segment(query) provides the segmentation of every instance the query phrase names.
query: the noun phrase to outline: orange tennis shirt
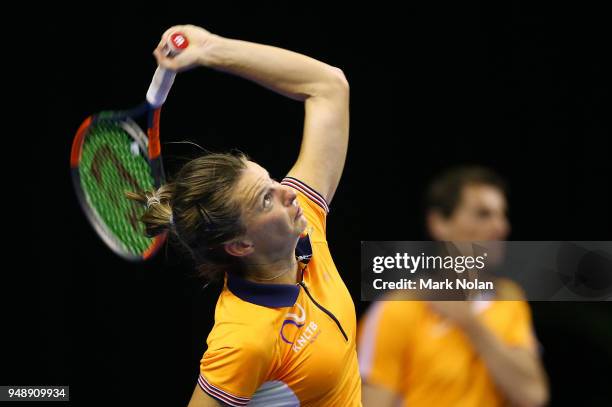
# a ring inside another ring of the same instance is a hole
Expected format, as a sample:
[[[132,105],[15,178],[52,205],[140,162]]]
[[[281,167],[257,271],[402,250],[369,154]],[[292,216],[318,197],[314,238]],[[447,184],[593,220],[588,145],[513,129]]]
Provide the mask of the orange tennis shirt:
[[[488,407],[506,405],[504,397],[497,388],[484,363],[460,329],[431,311],[426,302],[412,301],[383,301],[374,303],[361,321],[359,331],[359,361],[361,373],[364,382],[387,389],[397,394],[402,400],[402,406],[441,406]],[[522,301],[476,301],[471,303],[479,320],[505,343],[512,346],[525,347],[535,351],[536,341],[532,329],[530,311],[527,303]]]
[[[295,285],[260,284],[251,282],[233,275],[228,275],[216,306],[214,326],[207,339],[208,347],[201,360],[198,384],[207,394],[229,406],[360,406],[361,386],[356,349],[356,315],[353,301],[332,260],[326,239],[326,218],[329,208],[322,196],[299,180],[287,176],[281,183],[296,190],[298,202],[307,221],[307,235],[301,237],[295,252],[301,267],[305,267],[302,281]]]

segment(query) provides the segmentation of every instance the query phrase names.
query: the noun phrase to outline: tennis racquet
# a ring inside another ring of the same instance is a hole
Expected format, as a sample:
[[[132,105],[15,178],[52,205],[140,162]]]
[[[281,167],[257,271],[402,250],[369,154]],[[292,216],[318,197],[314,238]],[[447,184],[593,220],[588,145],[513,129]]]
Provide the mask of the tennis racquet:
[[[145,237],[144,226],[139,220],[144,213],[145,206],[125,197],[125,191],[154,191],[165,182],[159,135],[160,110],[173,84],[176,73],[158,66],[146,95],[146,101],[133,109],[121,111],[105,111],[87,117],[76,131],[71,150],[70,161],[73,184],[80,204],[87,218],[97,233],[113,252],[130,261],[142,261],[151,258],[164,243],[166,234],[150,238]],[[174,56],[186,48],[190,43],[182,33],[171,34],[164,48],[167,55]],[[137,125],[136,120],[146,118],[146,133]]]

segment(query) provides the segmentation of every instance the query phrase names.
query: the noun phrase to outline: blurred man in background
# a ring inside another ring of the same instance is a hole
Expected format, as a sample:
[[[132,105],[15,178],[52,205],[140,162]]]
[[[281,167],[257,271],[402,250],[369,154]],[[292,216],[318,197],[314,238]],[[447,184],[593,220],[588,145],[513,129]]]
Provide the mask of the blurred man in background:
[[[526,301],[402,301],[394,294],[388,294],[384,301],[373,303],[361,322],[359,340],[359,361],[363,384],[363,407],[408,406],[499,406],[503,405],[538,406],[546,404],[548,397],[547,379],[538,354],[537,343],[532,327],[530,310]],[[426,195],[426,225],[431,238],[440,241],[489,241],[506,239],[510,230],[507,215],[506,188],[502,179],[492,171],[479,167],[461,167],[446,172],[432,182]],[[507,282],[497,291],[495,300],[522,298],[520,288]]]

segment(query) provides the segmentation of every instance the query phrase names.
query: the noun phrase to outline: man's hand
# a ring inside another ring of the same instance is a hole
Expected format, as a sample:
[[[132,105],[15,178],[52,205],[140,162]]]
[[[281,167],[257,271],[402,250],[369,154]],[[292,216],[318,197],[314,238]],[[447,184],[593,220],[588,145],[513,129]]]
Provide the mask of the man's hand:
[[[428,304],[431,309],[437,314],[446,319],[456,324],[462,328],[465,328],[473,324],[476,320],[470,301],[429,301]]]

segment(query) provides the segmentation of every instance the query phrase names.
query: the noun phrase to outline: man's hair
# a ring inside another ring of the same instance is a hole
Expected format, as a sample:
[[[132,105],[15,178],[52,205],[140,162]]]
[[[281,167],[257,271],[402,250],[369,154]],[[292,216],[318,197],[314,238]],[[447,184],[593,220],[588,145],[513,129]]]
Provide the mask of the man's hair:
[[[464,188],[470,185],[488,185],[498,188],[505,196],[507,193],[507,187],[503,178],[493,171],[487,168],[478,166],[462,166],[449,169],[437,176],[430,184],[426,192],[425,207],[426,212],[437,211],[443,216],[447,218],[451,216],[457,207],[461,199]]]

